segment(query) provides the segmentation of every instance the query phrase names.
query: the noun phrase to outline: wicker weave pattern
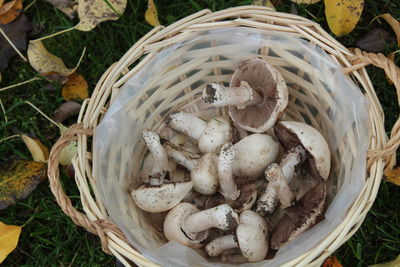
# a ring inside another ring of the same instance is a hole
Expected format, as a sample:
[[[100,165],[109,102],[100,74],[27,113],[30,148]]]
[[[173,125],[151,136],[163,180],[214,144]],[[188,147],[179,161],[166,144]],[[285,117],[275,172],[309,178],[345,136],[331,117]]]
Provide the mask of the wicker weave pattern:
[[[201,11],[183,19],[167,27],[156,27],[141,39],[116,63],[111,66],[100,79],[91,98],[84,102],[78,120],[78,124],[72,127],[53,147],[49,161],[49,175],[52,191],[64,212],[72,218],[75,223],[100,236],[104,251],[113,254],[126,264],[125,257],[140,265],[155,266],[152,262],[145,258],[128,244],[122,232],[114,225],[107,221],[107,212],[99,198],[95,178],[92,173],[91,163],[92,157],[88,139],[122,86],[150,60],[159,51],[165,47],[190,37],[194,32],[206,29],[229,27],[246,27],[270,30],[303,38],[325,50],[334,60],[343,66],[345,71],[358,83],[371,103],[369,113],[372,127],[370,145],[369,176],[362,192],[339,227],[326,238],[319,246],[288,263],[287,266],[315,265],[319,264],[336,249],[355,233],[361,224],[376,197],[386,161],[387,166],[394,166],[394,153],[398,147],[400,135],[399,131],[400,123],[396,123],[389,142],[385,133],[383,112],[364,66],[371,64],[384,68],[389,77],[393,80],[396,88],[400,88],[400,71],[394,64],[382,56],[362,52],[358,50],[350,51],[340,44],[317,24],[306,19],[291,14],[279,13],[265,7],[253,6],[244,6],[212,13],[208,10]],[[185,75],[187,65],[183,64],[172,71],[179,74],[180,82],[171,87],[168,86],[175,81],[168,81],[168,76],[161,73],[157,84],[153,84],[151,88],[158,88],[153,94],[144,93],[140,99],[129,103],[131,109],[136,111],[132,115],[142,114],[141,119],[146,122],[163,121],[168,112],[156,112],[160,110],[180,109],[192,102],[194,97],[202,88],[201,83],[196,90],[189,90],[190,78]],[[74,140],[78,142],[78,155],[73,162],[76,172],[76,182],[80,191],[84,213],[76,211],[63,191],[59,181],[58,166],[58,156],[64,145]],[[201,56],[207,57],[208,50],[204,49],[191,61],[190,66],[198,66],[200,70],[194,75],[202,75],[204,81],[229,81],[230,76],[228,64],[219,66],[205,62]],[[297,87],[289,92],[295,96],[291,100],[313,98],[312,91],[319,82],[307,83],[299,78],[307,74],[307,66],[293,75],[284,69],[284,62],[273,62],[278,65],[286,80],[295,79],[295,84],[301,84],[307,94],[300,95]],[[289,115],[298,119],[304,119],[304,114],[316,127],[319,123],[308,108]],[[151,98],[156,99],[157,95],[168,87],[170,98],[152,107],[146,106],[152,103]],[[186,93],[186,102],[173,101],[181,89]],[[259,52],[269,60],[279,60],[271,55],[269,49],[266,48]],[[330,104],[328,95],[325,102],[320,104],[322,109],[328,108]],[[150,128],[160,128],[161,123],[146,126]],[[350,142],[349,146],[353,151],[358,148]],[[338,162],[337,156],[333,154],[333,163]],[[323,130],[334,126],[324,125]],[[279,54],[283,57],[290,57],[290,55]],[[217,62],[218,58],[214,56],[213,60]],[[137,112],[142,110],[149,112]]]

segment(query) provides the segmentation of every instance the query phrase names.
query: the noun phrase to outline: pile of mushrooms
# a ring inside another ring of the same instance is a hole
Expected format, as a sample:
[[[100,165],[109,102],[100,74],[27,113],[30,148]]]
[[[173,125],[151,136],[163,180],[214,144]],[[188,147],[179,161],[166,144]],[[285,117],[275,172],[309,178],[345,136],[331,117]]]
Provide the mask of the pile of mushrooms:
[[[176,242],[194,249],[203,248],[209,257],[220,257],[221,261],[242,262],[258,262],[270,257],[277,250],[323,219],[325,210],[326,184],[330,171],[330,152],[327,142],[318,130],[302,122],[280,120],[288,104],[288,92],[287,87],[280,73],[263,59],[255,58],[242,61],[232,77],[229,87],[213,83],[207,85],[203,91],[203,101],[215,107],[228,107],[229,117],[219,117],[211,118],[207,121],[185,111],[179,111],[171,114],[166,122],[166,126],[160,134],[147,130],[143,131],[143,138],[149,151],[144,161],[140,176],[143,182],[140,186],[131,187],[131,194],[137,207],[149,213],[160,214],[163,220],[163,231],[167,240]],[[294,178],[301,182],[307,175],[313,179],[314,184],[306,190],[299,190],[293,184]]]

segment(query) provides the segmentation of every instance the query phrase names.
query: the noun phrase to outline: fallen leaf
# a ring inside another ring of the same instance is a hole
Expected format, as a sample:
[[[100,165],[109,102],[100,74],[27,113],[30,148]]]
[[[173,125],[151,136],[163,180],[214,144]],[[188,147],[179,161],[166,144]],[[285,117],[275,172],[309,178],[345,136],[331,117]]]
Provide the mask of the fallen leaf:
[[[9,225],[0,222],[0,263],[2,263],[9,253],[11,253],[17,246],[22,227],[21,226]]]
[[[360,39],[356,44],[358,47],[366,51],[373,52],[383,52],[387,45],[387,43],[394,41],[394,38],[388,32],[381,28],[375,28],[371,30]]]
[[[41,41],[31,41],[29,44],[27,53],[29,61],[31,65],[37,72],[42,73],[46,73],[55,72],[65,76],[68,76],[71,72],[71,70],[67,68],[62,60],[58,57],[52,54],[46,49]]]
[[[385,171],[384,174],[386,177],[386,181],[390,182],[396,185],[400,186],[400,167],[393,168],[395,169]]]
[[[84,99],[88,97],[88,85],[85,79],[79,74],[75,72],[68,76],[68,80],[67,81],[64,85],[62,89],[62,95],[65,100]]]
[[[342,266],[338,260],[336,256],[330,256],[332,257],[328,257],[321,266],[322,267],[342,267]]]
[[[83,31],[89,31],[96,27],[100,23],[104,21],[111,20],[117,20],[122,14],[126,8],[127,0],[78,0],[78,15],[80,20],[79,24],[75,26],[75,29]]]
[[[322,0],[289,0],[291,1],[298,4],[313,4],[318,2]]]
[[[37,186],[46,176],[46,164],[41,162],[36,162],[19,159],[17,160],[9,161],[0,167],[0,209],[4,209],[10,205],[15,204],[19,200],[26,198]]]
[[[10,23],[5,25],[1,25],[0,27],[16,48],[22,51],[27,50],[27,36],[31,30],[32,31],[34,27],[31,21],[23,14],[15,20]],[[7,68],[9,60],[14,56],[18,54],[15,51],[6,39],[0,34],[0,71],[1,71]]]
[[[43,0],[49,3],[55,7],[59,9],[71,19],[75,17],[76,13],[76,7],[77,5],[75,1],[69,0]]]
[[[75,172],[74,168],[72,164],[68,164],[70,165],[65,166],[65,170],[69,178],[70,177],[72,179],[76,178],[75,177]]]
[[[24,142],[28,148],[31,154],[34,161],[45,162],[49,157],[49,151],[47,147],[38,139],[35,139],[28,136],[29,135],[22,134],[21,137]]]
[[[359,20],[363,9],[364,0],[324,0],[325,6],[325,13],[330,30],[336,35],[338,36],[350,33],[354,28]]]
[[[252,3],[254,5],[256,5],[268,7],[273,8],[271,9],[275,10],[275,8],[272,2],[270,1],[272,0],[253,0]]]
[[[380,17],[384,19],[392,28],[396,35],[397,39],[398,46],[400,46],[400,22],[395,19],[391,14],[386,13],[378,16],[376,18]]]
[[[19,15],[22,11],[22,0],[13,0],[3,4],[0,8],[0,24],[7,24],[15,20]]]
[[[400,254],[396,259],[390,262],[379,264],[377,264],[369,266],[370,267],[399,267],[400,265]]]
[[[154,27],[160,25],[159,18],[158,20],[158,15],[156,6],[154,2],[154,0],[148,0],[148,5],[147,9],[145,13],[145,19],[148,23]]]
[[[53,116],[54,120],[57,122],[62,122],[66,119],[75,114],[79,112],[81,107],[81,104],[78,103],[73,101],[69,101],[64,103],[59,107],[59,108],[54,111]]]
[[[41,76],[50,81],[55,82],[60,84],[64,84],[68,81],[68,77],[64,75],[62,75],[56,72],[51,72],[47,73],[42,73]]]
[[[72,162],[72,160],[78,152],[78,148],[77,143],[76,141],[72,141],[66,146],[60,154],[59,163],[64,166],[70,165]],[[60,123],[59,122],[59,127],[61,135],[62,135],[69,129],[63,125]]]

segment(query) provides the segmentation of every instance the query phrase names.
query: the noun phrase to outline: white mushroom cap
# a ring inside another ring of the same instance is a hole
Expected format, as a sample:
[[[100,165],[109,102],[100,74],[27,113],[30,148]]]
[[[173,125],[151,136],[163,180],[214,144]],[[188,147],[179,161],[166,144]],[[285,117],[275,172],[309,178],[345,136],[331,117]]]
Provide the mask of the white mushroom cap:
[[[257,262],[262,260],[266,257],[268,250],[268,227],[266,221],[259,215],[255,212],[251,210],[246,210],[241,213],[239,219],[240,223],[236,231],[238,243],[243,255],[247,258],[249,262]]]
[[[253,134],[244,138],[238,142],[234,145],[235,151],[235,157],[233,165],[233,172],[235,176],[240,177],[245,177],[249,178],[253,180],[261,176],[267,166],[271,163],[276,160],[279,152],[279,143],[272,137],[266,134]]]
[[[201,157],[198,161],[197,165],[191,172],[191,179],[193,183],[194,190],[198,192],[206,195],[210,195],[216,193],[219,185],[218,180],[218,170],[217,166],[218,162],[218,156],[213,153],[207,153]]]
[[[329,147],[325,139],[319,131],[307,124],[293,121],[280,121],[275,127],[275,133],[278,138],[286,149],[290,149],[300,144],[304,147],[311,156],[307,159],[311,173],[314,177],[317,176],[325,180],[328,178],[330,172],[331,156]]]
[[[215,153],[219,152],[223,144],[230,141],[232,138],[232,130],[231,126],[229,122],[226,118],[222,117],[217,117],[212,119],[208,122],[204,131],[200,137],[198,141],[199,148],[202,153],[209,153],[207,152]]]
[[[240,127],[248,131],[259,133],[264,132],[273,126],[283,113],[288,103],[288,92],[286,84],[280,73],[272,66],[264,60],[260,58],[256,58],[246,60],[240,63],[238,70],[235,71],[231,79],[230,87],[240,87],[243,81],[260,94],[263,98],[263,102],[258,105],[248,106],[244,109],[233,105],[229,107],[229,114],[233,121],[240,125]]]
[[[186,182],[182,183],[172,183],[155,186],[142,185],[137,189],[130,192],[137,206],[141,209],[151,213],[155,213],[169,210],[175,206],[183,200],[185,196],[189,193],[193,186],[193,182]]]

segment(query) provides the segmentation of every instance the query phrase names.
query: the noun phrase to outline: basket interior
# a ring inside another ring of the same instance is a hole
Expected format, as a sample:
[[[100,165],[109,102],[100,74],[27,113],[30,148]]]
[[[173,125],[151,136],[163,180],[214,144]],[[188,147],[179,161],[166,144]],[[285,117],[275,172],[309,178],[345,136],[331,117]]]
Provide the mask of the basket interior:
[[[205,118],[220,114],[227,115],[226,110],[213,108],[201,102],[201,92],[207,83],[216,82],[228,85],[232,74],[241,60],[258,56],[263,58],[280,71],[288,86],[290,96],[286,119],[306,122],[320,131],[325,137],[331,150],[332,166],[328,186],[328,199],[329,207],[323,221],[282,248],[270,263],[274,265],[278,265],[302,254],[310,249],[334,231],[360,193],[366,177],[365,158],[369,140],[369,125],[367,103],[360,91],[348,77],[344,75],[338,63],[318,47],[304,40],[269,31],[264,31],[241,27],[205,31],[191,32],[184,41],[170,45],[159,52],[149,55],[150,59],[133,77],[128,80],[112,102],[104,118],[95,131],[93,168],[101,198],[112,220],[119,226],[133,246],[147,257],[166,266],[181,266],[194,263],[207,265],[207,260],[190,249],[175,243],[166,243],[162,233],[152,222],[158,219],[157,215],[150,216],[137,208],[129,194],[131,184],[140,185],[139,173],[146,149],[142,137],[142,130],[146,128],[160,131],[164,126],[165,119],[171,112],[184,109]]]

